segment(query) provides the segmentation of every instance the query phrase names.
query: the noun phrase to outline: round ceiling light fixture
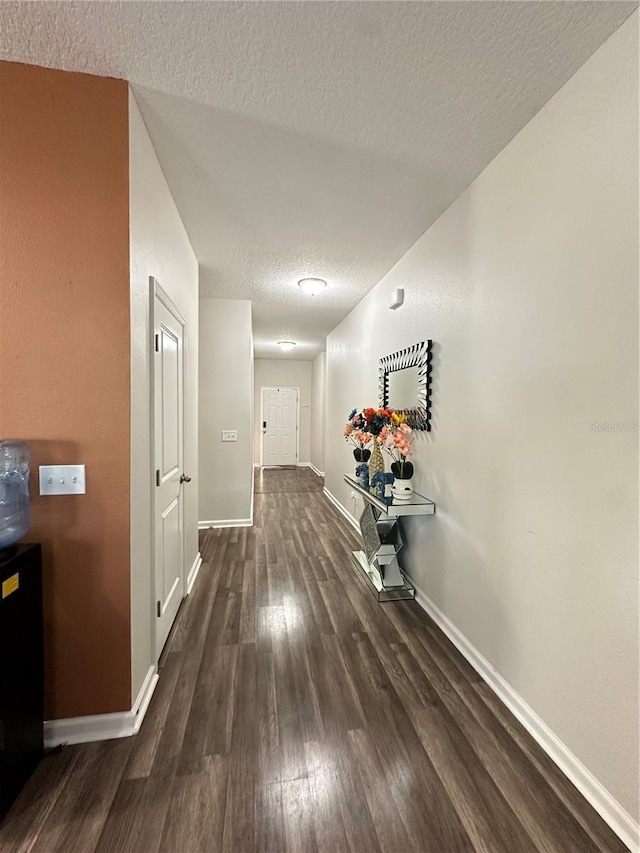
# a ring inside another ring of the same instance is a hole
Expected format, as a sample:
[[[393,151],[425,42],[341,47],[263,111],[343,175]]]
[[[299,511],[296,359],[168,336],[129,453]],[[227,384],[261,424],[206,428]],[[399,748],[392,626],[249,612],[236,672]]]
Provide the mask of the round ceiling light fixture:
[[[288,352],[292,350],[296,345],[296,343],[292,341],[288,341],[282,340],[284,341],[278,341],[277,344],[284,352]]]
[[[304,278],[299,281],[298,284],[302,291],[307,295],[314,296],[322,292],[328,284],[324,279],[310,277],[312,278]]]

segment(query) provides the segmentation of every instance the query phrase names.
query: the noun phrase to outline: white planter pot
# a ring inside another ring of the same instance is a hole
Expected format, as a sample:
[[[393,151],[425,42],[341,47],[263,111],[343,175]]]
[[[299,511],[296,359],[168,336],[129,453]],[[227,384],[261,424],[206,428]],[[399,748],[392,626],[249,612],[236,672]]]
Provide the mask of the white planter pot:
[[[405,479],[395,478],[392,487],[392,491],[393,497],[397,500],[409,500],[413,494],[413,485],[411,479]]]

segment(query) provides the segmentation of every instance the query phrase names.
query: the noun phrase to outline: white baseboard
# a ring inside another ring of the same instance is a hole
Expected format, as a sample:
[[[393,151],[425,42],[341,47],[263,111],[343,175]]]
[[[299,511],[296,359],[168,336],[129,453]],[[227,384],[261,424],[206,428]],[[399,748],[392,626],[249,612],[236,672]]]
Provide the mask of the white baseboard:
[[[351,515],[331,492],[325,486],[323,489],[323,493],[334,506],[349,523],[360,533],[360,527],[358,522],[353,515]]]
[[[131,712],[135,718],[134,729],[134,735],[139,730],[147,711],[159,679],[159,676],[156,664],[151,664],[149,668],[134,704]]]
[[[608,825],[633,853],[640,853],[640,826],[627,812],[524,700],[491,665],[448,618],[417,585],[414,580],[410,578],[416,589],[416,601],[435,622],[503,703],[514,715]],[[357,521],[325,486],[323,493],[349,523],[359,530]]]
[[[218,528],[249,527],[253,526],[253,518],[246,518],[243,519],[206,520],[198,522],[198,529]]]
[[[202,557],[199,551],[195,559],[193,564],[188,574],[187,581],[187,588],[186,592],[188,596],[191,593],[193,586],[202,564]]]
[[[503,702],[595,810],[633,853],[639,852],[640,827],[627,812],[524,700],[476,649],[448,618],[410,578],[416,589],[416,600],[498,697]]]
[[[47,748],[63,744],[72,744],[128,737],[136,734],[139,730],[149,705],[159,677],[155,665],[150,667],[131,711],[48,721],[44,722],[44,744]]]
[[[299,467],[309,467],[318,477],[325,478],[325,472],[320,471],[313,463],[310,462],[306,463],[300,463]]]

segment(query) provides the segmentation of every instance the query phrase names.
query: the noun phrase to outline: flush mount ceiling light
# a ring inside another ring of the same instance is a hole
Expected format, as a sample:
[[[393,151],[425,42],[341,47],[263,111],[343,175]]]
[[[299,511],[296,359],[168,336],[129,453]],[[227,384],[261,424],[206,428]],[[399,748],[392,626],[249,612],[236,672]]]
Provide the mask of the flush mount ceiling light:
[[[318,278],[304,278],[297,283],[305,295],[314,296],[322,292],[327,285],[325,280]]]
[[[284,352],[288,352],[292,350],[296,345],[296,343],[292,341],[278,341],[277,344]]]

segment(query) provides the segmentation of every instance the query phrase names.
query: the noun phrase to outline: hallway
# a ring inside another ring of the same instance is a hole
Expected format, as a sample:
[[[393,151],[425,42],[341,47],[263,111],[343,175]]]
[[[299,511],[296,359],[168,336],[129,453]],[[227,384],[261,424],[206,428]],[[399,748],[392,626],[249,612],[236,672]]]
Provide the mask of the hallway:
[[[163,656],[161,677],[140,733],[134,738],[70,747],[44,760],[0,830],[1,853],[154,853],[285,851],[336,853],[485,851],[489,853],[600,853],[626,850],[415,603],[378,604],[351,568],[350,553],[358,538],[322,495],[322,481],[308,469],[257,472],[254,528],[210,529],[201,533],[202,568],[192,595],[186,599]]]

